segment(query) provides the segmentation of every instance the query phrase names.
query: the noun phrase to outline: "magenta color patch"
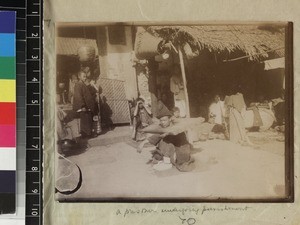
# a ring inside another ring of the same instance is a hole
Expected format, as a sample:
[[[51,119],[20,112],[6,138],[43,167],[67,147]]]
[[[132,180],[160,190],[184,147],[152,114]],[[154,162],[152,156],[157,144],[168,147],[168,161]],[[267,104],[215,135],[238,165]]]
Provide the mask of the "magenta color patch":
[[[16,147],[16,126],[14,125],[0,125],[0,147]]]

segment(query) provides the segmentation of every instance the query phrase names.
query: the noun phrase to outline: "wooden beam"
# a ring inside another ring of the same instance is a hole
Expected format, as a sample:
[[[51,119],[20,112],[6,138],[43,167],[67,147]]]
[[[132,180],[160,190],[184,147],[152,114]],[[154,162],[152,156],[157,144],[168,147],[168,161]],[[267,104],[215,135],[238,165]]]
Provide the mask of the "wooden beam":
[[[190,118],[190,112],[189,103],[189,99],[187,90],[187,86],[186,75],[184,66],[183,55],[180,47],[178,47],[178,51],[179,55],[180,65],[182,77],[184,89],[185,99],[186,113],[186,117],[189,118]]]
[[[148,59],[149,74],[149,78],[148,82],[150,95],[151,99],[151,110],[154,117],[158,116],[157,115],[157,106],[158,102],[157,93],[157,76],[158,64],[159,63],[155,62],[154,58],[149,60]]]

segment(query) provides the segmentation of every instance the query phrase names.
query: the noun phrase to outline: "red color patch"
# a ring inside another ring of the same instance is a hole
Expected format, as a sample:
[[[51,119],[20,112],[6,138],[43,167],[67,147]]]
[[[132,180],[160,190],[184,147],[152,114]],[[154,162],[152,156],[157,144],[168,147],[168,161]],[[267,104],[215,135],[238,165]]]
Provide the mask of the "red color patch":
[[[0,125],[15,125],[16,123],[16,103],[0,103]]]

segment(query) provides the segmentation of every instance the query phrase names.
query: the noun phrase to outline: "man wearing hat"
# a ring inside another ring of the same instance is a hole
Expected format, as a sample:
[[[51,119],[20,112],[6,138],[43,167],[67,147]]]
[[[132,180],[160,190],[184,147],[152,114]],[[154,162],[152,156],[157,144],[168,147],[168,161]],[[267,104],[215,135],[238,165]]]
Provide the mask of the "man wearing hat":
[[[141,152],[143,147],[147,142],[157,147],[153,153],[153,162],[160,161],[165,158],[169,158],[171,163],[180,171],[191,171],[195,165],[193,163],[194,161],[191,156],[191,145],[188,143],[185,130],[183,129],[175,129],[171,119],[172,113],[168,110],[166,106],[160,105],[158,108],[157,118],[160,120],[159,126],[153,126],[144,130],[144,132],[155,133],[146,140],[141,143],[138,148],[138,152]],[[164,164],[159,164],[163,167],[164,167]]]

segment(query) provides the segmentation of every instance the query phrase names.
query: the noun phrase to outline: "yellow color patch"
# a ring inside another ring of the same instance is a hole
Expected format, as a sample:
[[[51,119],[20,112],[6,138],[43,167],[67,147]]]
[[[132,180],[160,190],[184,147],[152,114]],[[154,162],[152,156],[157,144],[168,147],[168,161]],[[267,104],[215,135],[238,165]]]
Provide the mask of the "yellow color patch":
[[[16,102],[16,81],[14,80],[10,80],[0,79],[0,102]]]

